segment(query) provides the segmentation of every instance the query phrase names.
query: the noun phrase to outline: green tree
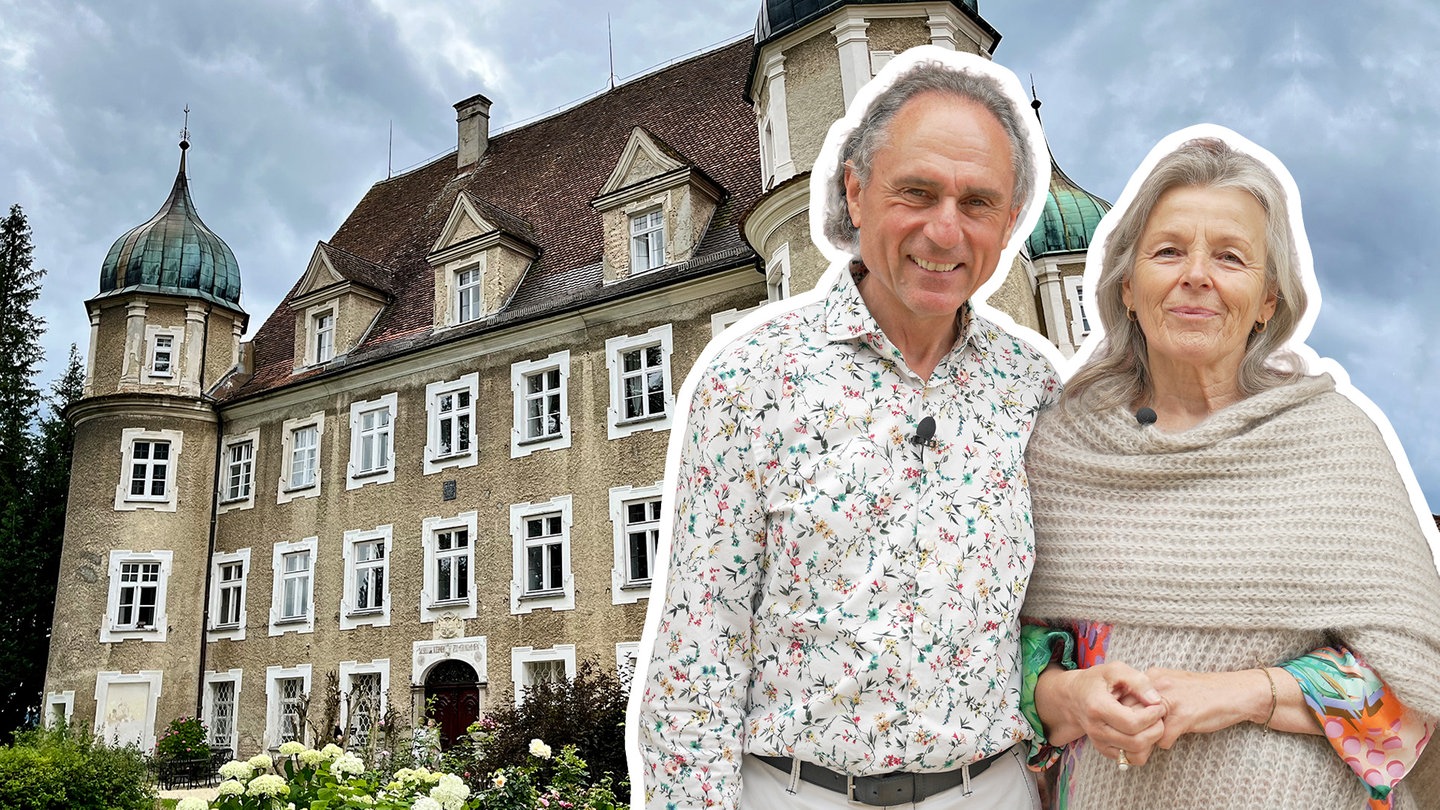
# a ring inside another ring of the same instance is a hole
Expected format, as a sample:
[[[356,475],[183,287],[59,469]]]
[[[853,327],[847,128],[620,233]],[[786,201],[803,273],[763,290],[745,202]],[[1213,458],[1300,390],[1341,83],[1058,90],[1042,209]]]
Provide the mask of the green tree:
[[[37,644],[30,622],[36,608],[19,602],[30,595],[25,585],[44,575],[32,567],[35,523],[33,478],[41,466],[35,454],[37,440],[32,428],[42,398],[33,378],[43,357],[40,341],[45,323],[34,311],[44,271],[34,267],[30,227],[20,206],[14,204],[0,224],[0,584],[0,709],[0,732],[19,726],[27,708],[35,704],[40,687],[33,676],[37,669],[43,679],[45,653],[35,660]],[[38,643],[42,651],[45,644],[43,635]],[[48,633],[49,615],[43,622]]]

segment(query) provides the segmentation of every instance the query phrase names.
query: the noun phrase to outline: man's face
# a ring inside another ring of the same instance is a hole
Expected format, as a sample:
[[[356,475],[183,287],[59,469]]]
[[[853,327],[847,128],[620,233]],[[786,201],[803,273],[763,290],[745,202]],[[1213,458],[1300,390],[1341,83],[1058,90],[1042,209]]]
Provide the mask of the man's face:
[[[845,177],[848,211],[857,229],[861,258],[870,272],[860,287],[868,308],[883,329],[949,328],[959,307],[993,274],[1019,213],[1020,202],[1013,200],[1014,177],[1009,139],[997,118],[978,103],[940,92],[925,92],[906,101],[887,127],[886,138],[873,157],[868,182],[863,185],[848,164]]]

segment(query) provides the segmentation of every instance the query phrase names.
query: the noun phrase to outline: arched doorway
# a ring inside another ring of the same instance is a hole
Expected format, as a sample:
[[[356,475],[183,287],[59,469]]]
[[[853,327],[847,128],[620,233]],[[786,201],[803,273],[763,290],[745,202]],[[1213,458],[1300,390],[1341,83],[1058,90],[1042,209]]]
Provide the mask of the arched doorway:
[[[426,705],[431,707],[432,715],[439,726],[441,750],[448,750],[458,738],[466,734],[467,727],[479,718],[481,707],[478,675],[473,667],[461,660],[449,659],[437,663],[426,676],[424,690]]]

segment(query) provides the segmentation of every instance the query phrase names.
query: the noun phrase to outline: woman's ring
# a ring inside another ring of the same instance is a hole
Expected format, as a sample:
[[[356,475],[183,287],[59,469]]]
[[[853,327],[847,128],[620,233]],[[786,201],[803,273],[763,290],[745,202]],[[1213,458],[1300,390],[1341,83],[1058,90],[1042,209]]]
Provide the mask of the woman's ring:
[[[1126,751],[1122,749],[1119,752],[1117,759],[1118,768],[1122,771],[1128,770],[1130,763]]]

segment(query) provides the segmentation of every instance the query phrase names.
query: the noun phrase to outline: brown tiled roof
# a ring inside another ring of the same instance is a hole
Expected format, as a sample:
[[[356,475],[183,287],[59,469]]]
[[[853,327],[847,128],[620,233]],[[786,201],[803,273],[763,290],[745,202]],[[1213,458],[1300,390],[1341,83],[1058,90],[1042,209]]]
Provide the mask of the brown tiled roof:
[[[393,295],[397,287],[395,275],[386,268],[322,241],[319,246],[336,272],[349,281],[360,284],[374,290]]]
[[[373,185],[332,238],[329,244],[387,274],[392,298],[362,345],[328,368],[345,367],[562,310],[636,292],[756,260],[740,233],[740,217],[760,195],[759,148],[753,113],[743,94],[752,43],[747,38],[637,79],[554,116],[492,137],[479,164],[458,173],[453,152],[414,171]],[[616,165],[634,126],[641,125],[724,189],[725,195],[690,261],[648,273],[621,284],[602,285],[602,215],[590,206]],[[539,253],[506,310],[471,327],[433,335],[433,272],[425,259],[462,191],[481,202],[482,214],[503,230],[513,230],[539,247]],[[292,291],[253,337],[254,375],[231,391],[228,398],[244,398],[327,370],[293,375],[294,315],[288,304]]]

